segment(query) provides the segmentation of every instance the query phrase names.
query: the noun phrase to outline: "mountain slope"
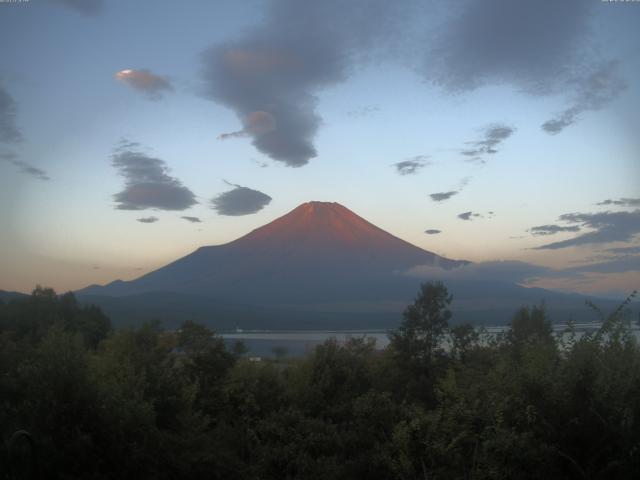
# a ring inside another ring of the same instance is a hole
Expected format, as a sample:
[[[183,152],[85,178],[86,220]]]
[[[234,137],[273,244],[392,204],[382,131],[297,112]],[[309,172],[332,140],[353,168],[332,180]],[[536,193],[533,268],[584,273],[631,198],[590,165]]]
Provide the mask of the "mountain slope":
[[[397,275],[412,266],[425,264],[451,268],[467,263],[444,258],[408,243],[384,231],[337,203],[310,202],[301,205],[287,214],[228,244],[204,247],[166,266],[130,282],[116,281],[104,287],[89,287],[78,293],[83,294],[121,296],[153,292],[170,292],[200,295],[252,304],[274,304],[378,298],[414,281]]]
[[[242,328],[265,329],[302,329],[389,328],[397,324],[403,310],[419,290],[420,280],[402,273],[417,265],[437,265],[447,270],[469,263],[444,258],[410,244],[384,231],[337,203],[309,202],[238,239],[224,245],[203,247],[184,257],[132,281],[116,281],[104,286],[92,286],[77,292],[82,301],[99,304],[118,323],[136,323],[154,318],[174,326],[187,319],[202,321],[218,329]],[[487,278],[482,281],[447,280],[446,284],[453,297],[454,322],[467,322],[494,325],[508,322],[518,307],[545,302],[553,321],[593,320],[592,312],[584,306],[585,297],[540,289],[528,288]],[[615,307],[614,302],[596,301],[605,310]]]

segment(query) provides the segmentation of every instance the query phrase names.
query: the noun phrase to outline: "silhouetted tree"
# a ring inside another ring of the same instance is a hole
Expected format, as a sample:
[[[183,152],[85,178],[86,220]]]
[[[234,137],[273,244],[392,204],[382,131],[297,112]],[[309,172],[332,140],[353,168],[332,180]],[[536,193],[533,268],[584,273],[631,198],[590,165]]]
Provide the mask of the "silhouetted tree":
[[[389,333],[391,354],[397,367],[397,371],[391,375],[403,385],[401,389],[413,396],[419,397],[428,402],[433,402],[434,396],[436,365],[436,357],[442,356],[442,342],[448,329],[448,320],[452,317],[449,308],[452,298],[447,289],[441,282],[426,282],[421,285],[419,293],[412,304],[407,307],[403,314],[403,320],[399,328]]]
[[[511,322],[510,327],[506,335],[506,340],[516,347],[532,343],[554,344],[552,325],[546,313],[544,305],[529,308],[525,306],[520,308],[515,314]]]
[[[452,298],[447,289],[441,282],[428,282],[422,284],[419,293],[412,304],[407,307],[403,314],[403,321],[398,329],[391,332],[390,337],[391,345],[397,355],[409,364],[426,367],[430,365],[448,328],[448,322],[451,317],[451,312],[449,308]]]
[[[455,326],[451,330],[451,342],[452,352],[455,357],[463,361],[464,361],[470,349],[477,344],[479,336],[474,327],[469,324],[463,324]]]

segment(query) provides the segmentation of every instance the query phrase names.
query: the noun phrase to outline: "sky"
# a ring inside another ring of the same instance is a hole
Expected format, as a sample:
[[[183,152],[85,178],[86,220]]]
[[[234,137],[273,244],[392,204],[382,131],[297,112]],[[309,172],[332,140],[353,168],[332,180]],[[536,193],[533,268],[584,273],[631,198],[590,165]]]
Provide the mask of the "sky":
[[[64,291],[142,275],[206,245],[227,243],[311,200],[338,202],[381,228],[420,247],[448,257],[473,261],[474,266],[456,275],[490,275],[523,284],[607,296],[623,296],[640,287],[640,63],[640,2],[585,0],[484,0],[391,2],[379,0],[270,1],[142,0],[1,0],[0,13],[0,289],[28,292],[38,284]],[[429,268],[418,266],[407,273],[420,276]]]

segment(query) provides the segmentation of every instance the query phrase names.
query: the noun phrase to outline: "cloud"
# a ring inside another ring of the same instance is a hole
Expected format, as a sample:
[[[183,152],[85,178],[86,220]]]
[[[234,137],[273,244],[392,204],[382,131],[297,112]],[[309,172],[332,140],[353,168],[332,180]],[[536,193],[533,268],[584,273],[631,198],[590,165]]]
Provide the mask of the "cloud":
[[[255,159],[252,159],[250,160],[261,168],[268,168],[269,166],[269,164],[268,163],[259,161]]]
[[[432,200],[438,202],[444,201],[449,199],[453,196],[458,194],[460,192],[456,191],[447,191],[449,192],[444,192],[434,193],[429,195]]]
[[[260,136],[276,130],[277,126],[276,120],[270,113],[262,111],[255,111],[249,113],[243,120],[243,127],[241,130],[233,132],[220,134],[217,139],[225,140],[231,138],[238,138],[245,137]]]
[[[441,232],[441,230],[435,229],[427,229],[426,231],[425,229],[425,234],[431,235],[440,234]]]
[[[201,222],[200,218],[191,216],[182,216],[181,218],[191,223],[201,223]]]
[[[291,167],[301,167],[318,155],[313,141],[323,121],[316,111],[317,93],[322,89],[345,81],[356,67],[382,50],[392,48],[394,36],[402,33],[407,18],[411,18],[411,9],[406,6],[382,0],[344,2],[339,0],[327,0],[320,2],[301,2],[297,0],[284,0],[271,3],[262,23],[248,30],[238,39],[217,45],[202,53],[203,94],[208,98],[233,110],[243,124],[242,129],[227,135],[250,138],[254,147],[271,158]],[[247,128],[247,119],[255,112],[263,112],[273,118],[273,128],[266,131],[255,131]]]
[[[51,179],[45,171],[17,158],[16,154],[10,153],[0,153],[0,159],[1,159],[13,165],[18,168],[21,172],[34,177],[40,180],[47,181]]]
[[[578,225],[568,226],[563,226],[552,224],[554,225],[545,225],[532,227],[529,231],[530,231],[532,235],[539,236],[553,235],[560,232],[575,232],[580,231],[580,227]]]
[[[609,252],[615,254],[615,255],[640,254],[640,245],[638,246],[622,247],[614,248],[610,248],[605,251]]]
[[[434,193],[429,195],[432,201],[440,202],[445,201],[458,194],[468,184],[472,177],[463,177],[460,181],[458,185],[456,190],[450,190],[452,191]]]
[[[482,215],[478,213],[475,213],[471,211],[466,211],[468,212],[461,213],[457,215],[458,218],[463,220],[468,221],[472,220],[472,217],[478,218],[482,218]]]
[[[397,173],[400,175],[412,175],[418,173],[418,171],[428,164],[427,160],[430,156],[423,155],[419,155],[407,160],[399,162],[393,164],[396,168]]]
[[[546,275],[553,271],[549,268],[518,261],[489,261],[491,262],[471,263],[455,268],[446,270],[439,267],[428,265],[421,265],[410,268],[406,273],[409,276],[425,279],[454,280],[461,280],[485,282],[490,281],[499,282],[522,283]]]
[[[563,80],[579,67],[590,45],[587,41],[588,23],[593,2],[586,2],[582,0],[542,0],[523,2],[516,2],[509,0],[468,0],[453,7],[449,19],[445,21],[429,55],[425,58],[423,72],[427,78],[452,91],[472,90],[487,84],[511,83],[532,93],[545,93],[560,87]]]
[[[470,91],[485,85],[509,84],[532,95],[566,94],[570,101],[569,106],[540,126],[544,131],[553,135],[576,122],[584,112],[601,109],[625,89],[625,85],[618,75],[618,66],[615,61],[604,60],[596,53],[601,49],[592,41],[594,9],[597,2],[570,0],[559,2],[552,0],[517,2],[506,0],[465,0],[452,7],[422,64],[422,72],[426,78],[452,92]]]
[[[583,282],[590,283],[596,278],[600,278],[604,275],[620,274],[630,272],[640,272],[640,256],[636,256],[630,259],[617,259],[562,269],[552,269],[544,266],[518,261],[493,261],[467,264],[451,269],[445,269],[430,265],[416,265],[403,273],[408,276],[424,280],[459,281],[484,283],[491,282],[500,282],[516,284],[527,286],[543,286],[555,283],[556,287],[566,286],[576,282]]]
[[[601,65],[584,78],[578,78],[573,82],[575,91],[573,100],[570,106],[549,120],[542,124],[541,128],[549,134],[554,135],[559,133],[567,127],[575,123],[583,112],[599,110],[622,93],[626,88],[626,84],[618,75],[618,67],[617,62],[608,62]]]
[[[602,202],[597,203],[596,205],[600,205],[605,206],[612,205],[630,207],[640,207],[640,198],[621,198],[618,200],[614,200],[608,199]]]
[[[145,223],[154,223],[160,220],[158,218],[154,216],[149,216],[151,217],[139,218],[137,220],[138,222]]]
[[[614,242],[627,242],[632,240],[635,235],[640,233],[640,208],[633,211],[590,213],[572,213],[561,215],[559,220],[572,224],[577,224],[584,228],[593,229],[594,231],[588,232],[573,238],[566,240],[547,244],[534,248],[539,250],[544,249],[558,249],[576,246]]]
[[[479,140],[467,142],[465,143],[471,147],[466,148],[461,151],[462,155],[469,157],[474,161],[482,160],[482,156],[486,154],[493,154],[498,153],[498,147],[515,132],[515,128],[502,124],[491,124],[483,129],[483,137]]]
[[[50,0],[55,3],[72,9],[84,15],[90,16],[99,14],[102,9],[103,5],[103,0]]]
[[[618,273],[632,271],[640,271],[640,256],[636,255],[629,255],[622,258],[613,258],[606,261],[588,264],[565,269],[558,271],[565,275],[575,273]]]
[[[124,69],[115,74],[116,79],[145,94],[149,99],[158,100],[162,97],[165,92],[173,91],[173,87],[167,78],[155,74],[145,69],[136,70],[132,69]]]
[[[116,209],[125,210],[140,210],[151,208],[162,210],[184,210],[197,203],[194,194],[177,179],[168,174],[168,168],[163,160],[150,157],[132,148],[132,143],[123,143],[112,156],[112,164],[125,179],[125,189],[113,196],[117,204]]]
[[[15,101],[9,93],[0,85],[0,142],[5,143],[16,143],[22,141],[22,135],[16,124],[16,115],[17,109]]]
[[[259,191],[238,185],[232,184],[228,184],[236,187],[231,190],[224,192],[210,200],[211,206],[219,215],[234,216],[239,216],[251,214],[258,212],[270,203],[273,198]]]

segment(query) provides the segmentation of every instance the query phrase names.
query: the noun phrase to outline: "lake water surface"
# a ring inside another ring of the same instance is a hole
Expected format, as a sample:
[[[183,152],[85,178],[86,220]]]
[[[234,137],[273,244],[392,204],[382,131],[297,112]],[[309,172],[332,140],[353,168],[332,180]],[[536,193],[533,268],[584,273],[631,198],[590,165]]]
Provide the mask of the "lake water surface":
[[[328,330],[324,331],[242,331],[223,333],[221,335],[227,344],[231,345],[237,341],[242,341],[249,351],[248,355],[258,357],[276,357],[276,351],[289,357],[300,356],[312,351],[318,345],[331,338],[335,338],[340,343],[344,343],[350,338],[373,338],[376,342],[376,349],[383,350],[389,343],[388,330]],[[601,325],[597,323],[574,324],[577,339],[587,332],[597,330]],[[504,326],[491,326],[484,329],[488,337],[504,332],[508,327]],[[553,325],[554,331],[559,334],[566,329],[567,325]],[[636,337],[640,342],[640,328],[636,325],[631,329]]]

